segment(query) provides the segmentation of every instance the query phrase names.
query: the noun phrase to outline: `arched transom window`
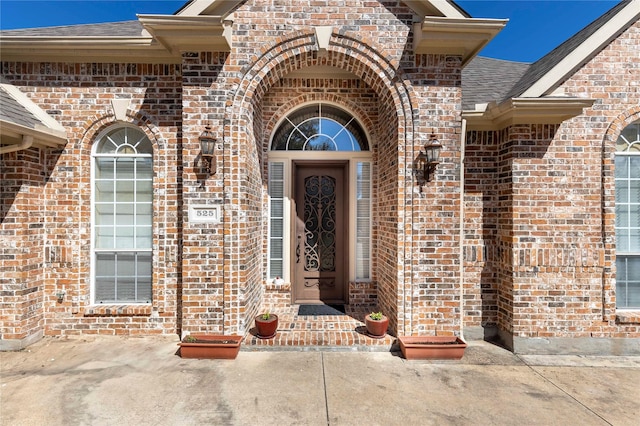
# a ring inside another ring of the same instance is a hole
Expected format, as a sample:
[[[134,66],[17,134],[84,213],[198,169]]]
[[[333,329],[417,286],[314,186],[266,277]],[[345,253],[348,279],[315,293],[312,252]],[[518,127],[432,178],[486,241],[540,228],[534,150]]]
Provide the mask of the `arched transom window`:
[[[615,170],[616,216],[616,265],[617,269],[616,282],[616,303],[618,308],[625,308],[640,309],[640,121],[636,121],[624,129],[616,143]]]
[[[152,143],[141,130],[131,127],[120,127],[107,132],[97,143],[94,150],[93,191],[93,302],[98,303],[147,303],[151,301],[152,229],[153,206],[152,208],[153,185]]]
[[[347,112],[334,106],[325,104],[315,104],[298,109],[285,118],[274,134],[272,150],[301,151],[365,151],[369,149],[365,133],[355,118]]]

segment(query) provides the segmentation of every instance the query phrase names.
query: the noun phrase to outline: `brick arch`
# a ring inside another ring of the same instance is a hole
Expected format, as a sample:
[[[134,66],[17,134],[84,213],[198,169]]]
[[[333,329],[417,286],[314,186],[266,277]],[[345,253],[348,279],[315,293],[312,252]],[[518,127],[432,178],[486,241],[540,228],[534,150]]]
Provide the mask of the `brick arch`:
[[[372,147],[371,142],[375,140],[375,128],[373,123],[366,113],[358,105],[351,101],[347,100],[336,94],[317,94],[313,93],[299,96],[281,105],[278,109],[272,116],[271,120],[266,124],[264,132],[265,149],[268,150],[271,148],[267,145],[271,142],[271,137],[280,118],[286,115],[300,105],[308,103],[319,102],[328,102],[342,106],[349,110],[362,125],[369,136],[369,147],[371,151]]]
[[[81,147],[91,147],[95,141],[96,136],[105,129],[120,123],[136,126],[147,135],[153,146],[154,152],[157,152],[165,147],[163,143],[164,139],[157,127],[152,124],[147,117],[139,113],[133,114],[127,113],[127,120],[116,120],[112,114],[107,114],[100,116],[95,116],[90,119],[86,120],[82,127],[82,136],[77,140]]]
[[[636,106],[620,114],[612,121],[607,129],[602,142],[602,152],[603,156],[602,161],[602,170],[604,190],[603,193],[604,196],[611,195],[606,193],[607,186],[604,181],[610,180],[613,184],[614,174],[614,157],[616,149],[615,143],[623,130],[629,125],[638,120],[640,120],[640,106]]]
[[[348,32],[333,33],[327,53],[323,55],[318,54],[314,33],[299,31],[285,37],[276,38],[272,44],[264,47],[258,55],[253,56],[250,64],[243,69],[242,76],[232,100],[232,107],[225,112],[226,123],[224,132],[227,136],[239,131],[243,124],[246,129],[262,98],[279,79],[296,70],[319,65],[336,67],[349,71],[364,81],[381,97],[381,101],[391,101],[395,108],[399,128],[403,130],[399,135],[399,143],[412,143],[413,131],[413,109],[411,105],[416,103],[412,98],[410,87],[405,86],[404,79],[397,75],[397,64],[384,56],[383,51],[375,48],[371,42]]]
[[[603,142],[607,145],[615,142],[623,130],[629,125],[640,119],[640,106],[636,106],[619,115],[612,121],[608,128],[606,132],[605,137]]]
[[[231,297],[231,292],[224,293],[225,324],[246,324],[259,307],[251,305],[261,299],[262,289],[255,282],[262,282],[261,264],[248,269],[243,261],[262,254],[253,246],[254,252],[243,251],[242,232],[262,232],[262,217],[257,214],[264,202],[255,193],[254,185],[264,179],[262,149],[265,128],[259,115],[261,101],[275,83],[292,71],[315,66],[331,66],[348,71],[363,81],[378,94],[383,116],[390,120],[389,134],[378,136],[384,148],[397,154],[396,160],[389,163],[395,170],[395,179],[388,181],[392,191],[397,194],[396,207],[407,211],[397,211],[398,219],[396,223],[397,255],[407,256],[406,247],[412,246],[411,235],[401,231],[414,216],[409,212],[413,203],[406,203],[404,198],[413,196],[413,192],[407,189],[412,177],[404,172],[413,160],[414,127],[418,112],[412,105],[418,105],[407,79],[398,74],[398,65],[386,56],[382,48],[349,31],[333,32],[326,52],[318,52],[314,31],[296,31],[275,39],[251,59],[241,72],[235,91],[230,97],[224,120],[224,183],[227,206],[224,211],[225,241],[225,270],[229,271],[227,281],[231,288],[244,288],[247,306],[240,306],[242,297]],[[382,309],[392,314],[392,327],[402,328],[407,308],[397,302],[405,297],[395,291],[405,292],[406,286],[397,284],[404,282],[405,276],[412,277],[410,261],[403,269],[384,272],[392,288],[386,295]],[[238,332],[231,326],[225,325],[225,332]],[[250,209],[250,218],[241,208]]]
[[[635,106],[617,116],[609,125],[602,141],[602,172],[601,191],[602,197],[601,201],[602,209],[602,243],[606,259],[615,259],[616,248],[615,243],[615,162],[616,142],[622,131],[629,125],[640,119],[640,106]],[[603,319],[614,322],[616,317],[615,281],[616,269],[616,263],[612,261],[610,267],[605,272],[603,278]]]

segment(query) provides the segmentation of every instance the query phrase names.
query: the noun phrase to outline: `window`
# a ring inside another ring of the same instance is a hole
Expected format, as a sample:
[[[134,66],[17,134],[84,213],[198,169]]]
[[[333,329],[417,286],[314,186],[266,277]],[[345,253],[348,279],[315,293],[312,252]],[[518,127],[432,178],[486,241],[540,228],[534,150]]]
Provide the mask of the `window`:
[[[299,109],[285,119],[276,132],[273,139],[273,150],[332,151],[368,151],[367,139],[365,133],[357,121],[347,112],[333,106],[322,104],[316,104]]]
[[[616,299],[618,308],[627,308],[640,309],[640,121],[637,121],[624,129],[616,143],[615,170],[616,218],[616,266],[617,270],[616,283]]]
[[[93,156],[93,278],[94,284],[93,299],[95,303],[149,303],[151,299],[152,229],[153,209],[152,205],[153,181],[152,144],[143,132],[133,127],[121,127],[108,132],[96,143]]]

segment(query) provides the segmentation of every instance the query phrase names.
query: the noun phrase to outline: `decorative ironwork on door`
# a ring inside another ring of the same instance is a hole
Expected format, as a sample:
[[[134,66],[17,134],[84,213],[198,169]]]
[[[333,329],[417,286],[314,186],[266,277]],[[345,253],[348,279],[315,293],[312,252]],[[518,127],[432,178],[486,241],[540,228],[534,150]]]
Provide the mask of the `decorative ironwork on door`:
[[[304,216],[305,236],[304,247],[305,271],[316,272],[335,272],[336,256],[336,179],[330,176],[318,175],[305,178],[304,185]]]

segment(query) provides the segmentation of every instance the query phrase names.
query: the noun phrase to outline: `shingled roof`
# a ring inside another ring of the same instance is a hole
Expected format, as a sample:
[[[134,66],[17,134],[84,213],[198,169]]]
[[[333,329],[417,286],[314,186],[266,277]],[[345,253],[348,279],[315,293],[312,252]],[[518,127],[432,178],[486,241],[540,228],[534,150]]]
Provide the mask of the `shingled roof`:
[[[142,24],[135,19],[130,21],[115,22],[92,24],[85,24],[24,29],[6,30],[0,31],[1,36],[38,37],[101,37],[112,36],[133,37],[140,36],[143,30]]]
[[[511,98],[520,96],[543,76],[547,73],[569,54],[582,44],[599,29],[621,10],[630,3],[630,0],[621,1],[621,2],[570,38],[557,47],[549,53],[530,66],[527,71],[517,83],[507,93],[506,98]],[[599,51],[594,51],[591,56],[585,59],[577,68],[568,71],[568,75],[572,74],[594,56]],[[604,41],[606,46],[611,40],[619,35],[625,29],[621,29],[618,33],[613,35],[609,40]]]
[[[16,87],[0,79],[0,152],[7,149],[6,146],[20,143],[25,135],[34,138],[34,145],[57,146],[66,143],[66,132],[63,126],[41,109]]]
[[[10,122],[34,129],[35,129],[37,125],[42,124],[40,120],[14,98],[8,92],[3,85],[0,85],[0,122]]]
[[[476,57],[470,61],[468,65],[462,70],[462,104],[463,110],[474,109],[476,104],[486,103],[492,101],[500,102],[504,99],[509,91],[522,77],[527,71],[532,64],[527,63],[517,62],[481,57]]]
[[[588,40],[591,36],[629,4],[630,0],[623,0],[604,14],[539,60],[531,64],[479,57],[474,58],[462,72],[463,104],[463,110],[474,110],[476,104],[482,104],[492,102],[499,104],[509,99],[518,97],[523,94],[571,53]],[[556,87],[594,56],[614,38],[618,36],[625,28],[621,28],[607,40],[600,40],[600,49],[596,48],[579,64],[572,69],[566,69],[564,77],[556,83]]]

